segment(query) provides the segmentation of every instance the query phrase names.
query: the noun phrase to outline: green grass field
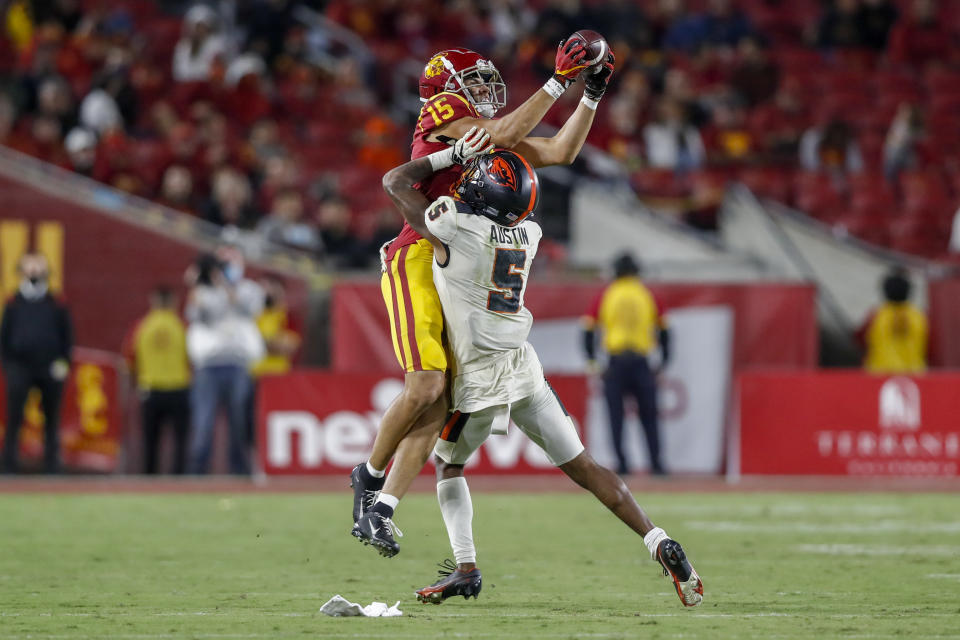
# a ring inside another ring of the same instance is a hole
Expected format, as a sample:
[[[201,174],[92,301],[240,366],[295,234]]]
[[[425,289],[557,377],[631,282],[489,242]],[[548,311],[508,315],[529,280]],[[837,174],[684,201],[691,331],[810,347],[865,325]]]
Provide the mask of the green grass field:
[[[636,537],[589,497],[581,494],[475,495],[477,537],[485,585],[479,600],[454,599],[441,606],[417,604],[412,591],[433,581],[436,563],[450,554],[433,496],[413,494],[401,506],[396,520],[406,534],[398,557],[384,560],[349,536],[349,494],[337,495],[0,495],[0,638],[67,639],[424,638],[960,638],[960,499],[951,495],[864,494],[657,494],[640,497],[656,522],[683,543],[705,583],[705,603],[697,609],[685,610]],[[321,604],[337,592],[358,603],[401,600],[402,619],[330,618],[317,613]]]

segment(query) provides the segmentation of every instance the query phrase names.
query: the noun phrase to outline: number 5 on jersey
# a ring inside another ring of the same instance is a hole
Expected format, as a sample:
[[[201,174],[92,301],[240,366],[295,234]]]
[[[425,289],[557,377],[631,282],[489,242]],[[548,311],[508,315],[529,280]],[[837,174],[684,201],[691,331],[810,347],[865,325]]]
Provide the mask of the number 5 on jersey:
[[[521,302],[521,294],[524,284],[523,271],[526,261],[526,249],[503,249],[497,248],[491,280],[494,286],[500,291],[491,291],[488,295],[487,309],[499,313],[518,313]]]
[[[428,210],[427,215],[429,220],[434,221],[442,215],[450,210],[450,207],[446,199],[441,198]]]

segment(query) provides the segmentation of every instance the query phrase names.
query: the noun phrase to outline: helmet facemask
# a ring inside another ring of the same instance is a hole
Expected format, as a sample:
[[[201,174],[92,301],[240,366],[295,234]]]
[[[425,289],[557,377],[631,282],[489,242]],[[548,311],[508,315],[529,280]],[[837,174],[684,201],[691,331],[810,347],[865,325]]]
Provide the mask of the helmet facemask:
[[[479,114],[486,118],[493,118],[498,110],[506,105],[506,86],[499,72],[491,61],[479,60],[474,65],[452,74],[447,84],[449,90],[461,93],[476,109]],[[483,88],[487,89],[484,96]],[[480,93],[475,97],[474,92]]]

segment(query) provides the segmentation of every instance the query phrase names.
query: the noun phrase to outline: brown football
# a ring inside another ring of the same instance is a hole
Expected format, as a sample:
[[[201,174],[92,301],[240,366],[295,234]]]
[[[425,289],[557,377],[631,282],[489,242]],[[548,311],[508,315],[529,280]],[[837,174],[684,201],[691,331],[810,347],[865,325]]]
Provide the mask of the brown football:
[[[583,29],[576,32],[570,36],[570,39],[577,39],[583,42],[587,52],[585,57],[584,62],[590,70],[595,70],[598,66],[606,57],[610,50],[608,44],[602,35],[595,31]]]

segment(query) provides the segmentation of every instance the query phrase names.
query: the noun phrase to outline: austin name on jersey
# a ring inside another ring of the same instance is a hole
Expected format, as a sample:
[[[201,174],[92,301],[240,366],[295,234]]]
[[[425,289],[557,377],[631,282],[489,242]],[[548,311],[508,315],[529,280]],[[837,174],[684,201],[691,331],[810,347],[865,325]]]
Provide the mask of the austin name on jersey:
[[[517,245],[530,245],[529,236],[526,228],[522,225],[518,227],[507,228],[491,222],[490,225],[490,233],[489,238],[491,243]]]

